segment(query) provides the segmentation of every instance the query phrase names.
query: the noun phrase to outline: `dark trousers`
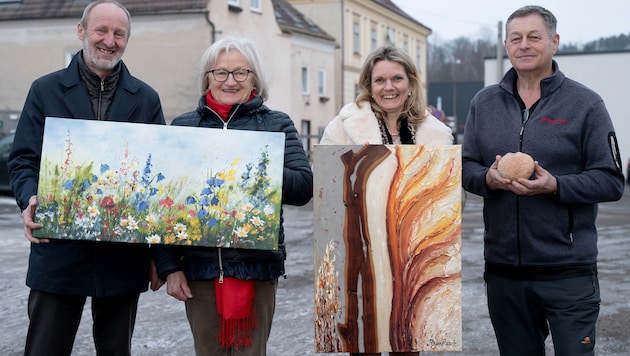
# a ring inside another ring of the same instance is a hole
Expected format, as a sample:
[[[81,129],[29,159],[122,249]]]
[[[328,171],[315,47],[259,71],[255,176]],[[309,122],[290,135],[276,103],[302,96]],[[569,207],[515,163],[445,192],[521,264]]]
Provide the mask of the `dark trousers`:
[[[86,299],[86,296],[74,296],[54,294],[35,290],[31,290],[29,295],[28,304],[29,325],[25,348],[25,356],[37,355],[64,356],[71,355],[74,342],[81,318]],[[136,316],[139,294],[128,296],[106,297],[92,297],[93,336],[97,355],[107,355],[128,356],[131,352],[131,342]]]
[[[597,275],[584,276],[548,281],[515,280],[486,273],[485,277],[489,312],[501,355],[512,356],[532,356],[545,355],[545,340],[551,331],[555,356],[594,355],[594,349],[596,336],[595,329],[600,307],[600,291]]]

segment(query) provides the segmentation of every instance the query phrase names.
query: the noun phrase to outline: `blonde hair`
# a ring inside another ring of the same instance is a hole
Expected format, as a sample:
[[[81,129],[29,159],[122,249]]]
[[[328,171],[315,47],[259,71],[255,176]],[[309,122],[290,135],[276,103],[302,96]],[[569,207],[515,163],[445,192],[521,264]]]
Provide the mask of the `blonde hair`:
[[[405,100],[401,114],[402,117],[406,117],[410,124],[416,125],[424,119],[426,108],[421,90],[421,85],[418,72],[411,58],[404,52],[398,48],[393,46],[379,47],[368,55],[361,71],[359,79],[359,93],[355,101],[356,105],[361,105],[361,103],[366,101],[370,103],[372,109],[378,117],[382,118],[386,115],[373,99],[371,90],[372,72],[375,65],[379,62],[385,60],[396,62],[402,65],[409,79],[410,90],[410,94]]]

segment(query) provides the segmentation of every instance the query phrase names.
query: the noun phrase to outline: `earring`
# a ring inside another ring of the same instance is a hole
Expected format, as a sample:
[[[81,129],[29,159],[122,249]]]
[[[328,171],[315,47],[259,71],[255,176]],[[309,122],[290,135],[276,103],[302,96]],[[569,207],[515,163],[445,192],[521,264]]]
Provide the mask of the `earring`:
[[[411,96],[413,94],[410,92],[409,91],[408,96]]]

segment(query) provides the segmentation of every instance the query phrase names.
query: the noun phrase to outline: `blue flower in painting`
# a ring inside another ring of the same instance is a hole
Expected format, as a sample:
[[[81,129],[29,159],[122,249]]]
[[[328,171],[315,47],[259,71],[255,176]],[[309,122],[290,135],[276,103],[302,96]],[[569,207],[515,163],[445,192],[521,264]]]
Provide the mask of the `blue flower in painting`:
[[[98,176],[94,175],[92,175],[91,182],[93,183],[98,181]]]
[[[108,171],[109,171],[110,168],[108,164],[101,164],[100,169],[100,173],[102,174]]]
[[[207,206],[209,205],[208,198],[209,197],[205,196],[201,198],[200,197],[199,204],[201,206]]]
[[[62,187],[67,190],[71,190],[72,189],[74,185],[74,181],[72,180],[68,180],[63,183]]]
[[[82,182],[79,193],[81,193],[85,191],[91,186],[91,182],[87,179],[86,179]]]
[[[202,209],[198,211],[196,215],[199,218],[206,218],[208,215],[207,211],[203,209]]]
[[[212,189],[209,187],[207,187],[202,190],[201,195],[209,195],[213,193]]]
[[[162,173],[158,173],[157,178],[157,182],[159,182],[165,179],[165,177]]]
[[[145,201],[140,201],[138,204],[137,209],[138,211],[143,212],[147,211],[149,207],[149,204]]]
[[[218,223],[218,221],[214,218],[212,218],[207,221],[206,225],[212,227],[217,225]]]
[[[157,194],[159,190],[157,188],[151,187],[149,190],[149,196],[153,196]]]
[[[59,207],[59,205],[57,201],[56,200],[49,203],[49,204],[47,208],[47,213],[54,213],[58,211]]]
[[[223,185],[224,181],[223,179],[219,179],[214,177],[212,178],[210,178],[207,182],[208,185],[212,187],[212,186],[220,188]]]
[[[195,204],[197,202],[196,198],[192,196],[188,196],[185,200],[185,204],[189,205],[191,204]]]
[[[212,198],[211,203],[212,206],[217,206],[219,204],[219,200],[216,196]]]
[[[101,220],[100,218],[96,218],[96,220],[94,222],[93,229],[97,231],[101,230]]]
[[[152,157],[150,153],[145,164],[145,165],[142,178],[142,183],[145,187],[149,185],[150,183],[150,177],[152,164],[151,161]]]

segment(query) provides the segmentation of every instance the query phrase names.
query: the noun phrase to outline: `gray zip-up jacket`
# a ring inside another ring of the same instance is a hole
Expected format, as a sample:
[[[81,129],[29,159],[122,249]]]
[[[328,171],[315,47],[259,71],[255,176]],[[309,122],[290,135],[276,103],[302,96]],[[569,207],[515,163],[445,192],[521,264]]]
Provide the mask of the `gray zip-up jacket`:
[[[517,268],[540,270],[577,266],[594,265],[597,260],[597,233],[596,229],[597,203],[618,200],[623,195],[624,181],[614,128],[602,98],[591,90],[565,76],[553,61],[554,74],[541,81],[541,97],[526,119],[518,97],[514,91],[517,74],[514,68],[510,69],[499,84],[484,88],[472,99],[465,127],[463,147],[463,185],[465,189],[484,198],[484,253],[486,264],[512,269]],[[485,175],[497,155],[518,151],[528,153],[557,179],[558,191],[552,195],[518,196],[508,191],[492,191],[487,188]]]

